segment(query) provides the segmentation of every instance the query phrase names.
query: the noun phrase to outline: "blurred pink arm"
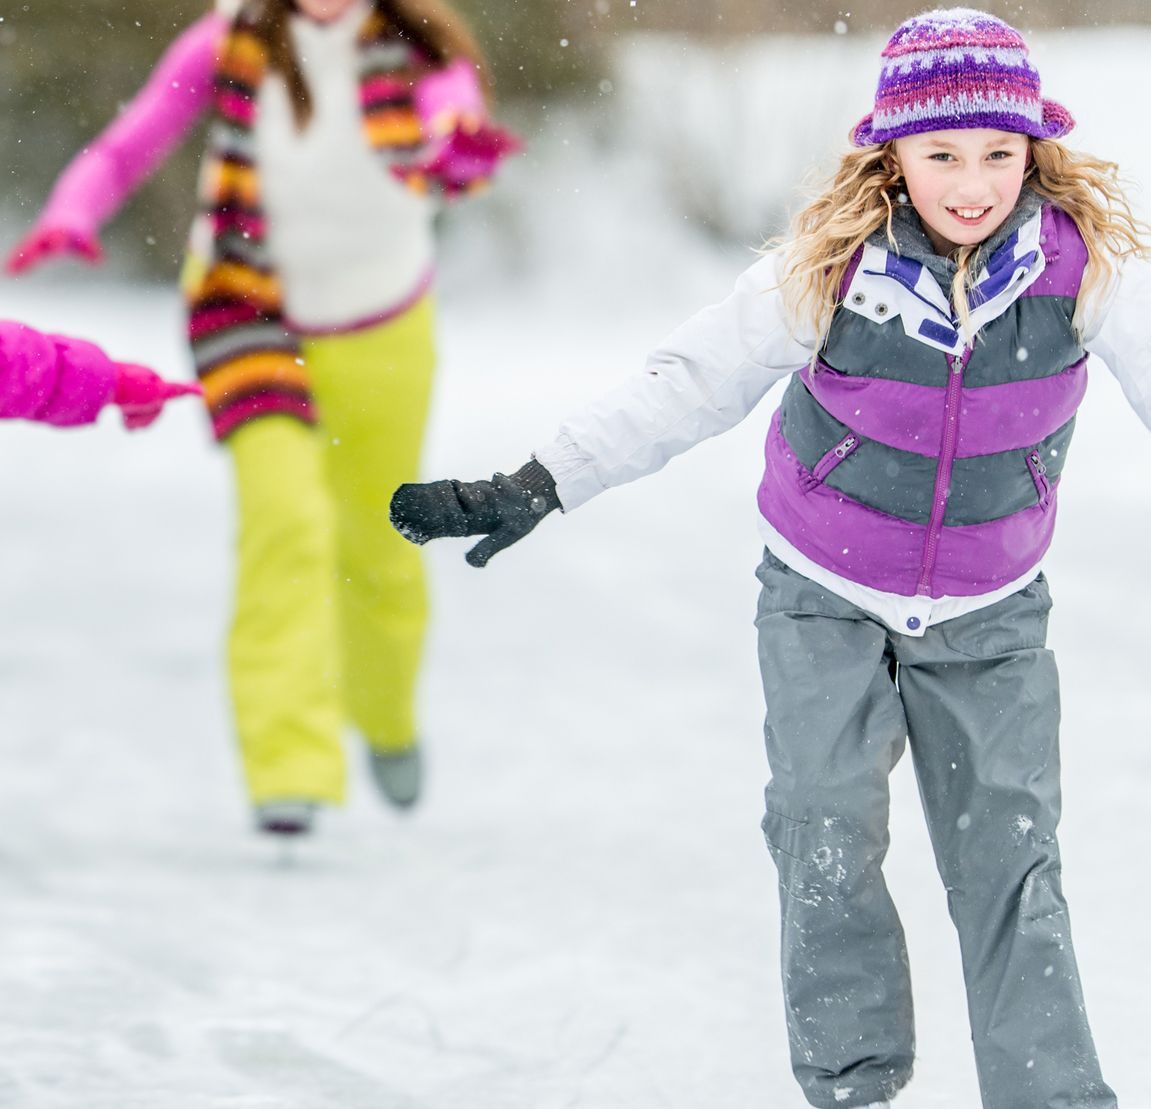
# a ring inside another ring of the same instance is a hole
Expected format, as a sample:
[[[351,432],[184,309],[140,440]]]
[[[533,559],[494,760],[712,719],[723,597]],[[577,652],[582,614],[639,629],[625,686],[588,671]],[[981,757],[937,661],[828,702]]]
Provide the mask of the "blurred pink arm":
[[[61,336],[45,335],[25,325],[12,321],[0,321],[0,418],[19,418],[61,426],[74,426],[93,422],[101,410],[113,397],[117,374],[117,365],[94,344]]]
[[[414,102],[429,149],[416,164],[395,166],[392,172],[402,181],[413,175],[433,178],[448,196],[467,191],[491,179],[502,159],[523,149],[520,140],[508,131],[495,125],[489,120],[479,78],[474,63],[459,57],[445,67],[429,74],[417,83],[414,92]]]
[[[166,402],[177,397],[202,394],[199,384],[166,381],[148,367],[112,360],[95,344],[63,336],[43,334],[28,326],[14,321],[0,321],[0,419],[23,419],[65,427],[92,423],[107,404],[114,403],[120,408],[126,428],[133,429],[149,426],[159,415]]]
[[[211,104],[216,54],[228,26],[225,17],[213,12],[191,25],[170,45],[144,86],[114,122],[77,155],[59,177],[33,229],[8,260],[9,269],[16,273],[46,256],[71,249],[97,261],[99,256],[98,230],[177,145]]]
[[[444,138],[461,126],[473,130],[486,120],[487,113],[479,78],[473,63],[463,58],[458,58],[442,68],[433,71],[418,81],[414,89],[414,104],[424,135],[430,139]]]

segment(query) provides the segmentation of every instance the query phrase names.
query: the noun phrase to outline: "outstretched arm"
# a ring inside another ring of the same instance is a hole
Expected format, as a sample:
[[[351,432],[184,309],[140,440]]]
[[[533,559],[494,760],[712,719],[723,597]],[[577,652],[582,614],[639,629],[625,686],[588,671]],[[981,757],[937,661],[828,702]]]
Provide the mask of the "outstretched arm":
[[[0,321],[0,417],[31,420],[62,426],[74,426],[92,422],[112,398],[116,377],[115,364],[94,344],[59,336],[46,335],[15,321]]]
[[[165,401],[176,396],[199,393],[198,385],[167,382],[146,367],[113,361],[94,343],[58,335],[46,335],[16,321],[0,321],[0,418],[29,420],[64,427],[92,423],[107,404],[114,403],[121,407],[128,428],[145,427],[159,415]]]
[[[15,274],[52,255],[71,252],[95,262],[103,257],[97,236],[100,228],[179,143],[211,103],[216,54],[228,22],[214,11],[190,26],[168,48],[142,89],[117,118],[73,159],[57,181],[34,227],[8,258],[7,270]]]
[[[607,488],[653,473],[675,456],[739,423],[758,403],[773,384],[809,363],[816,345],[815,335],[797,335],[788,327],[779,292],[780,254],[774,251],[744,273],[729,298],[701,312],[677,329],[648,359],[646,369],[562,424],[558,437],[534,452],[533,460],[511,476],[496,474],[490,482],[445,481],[400,486],[391,502],[392,525],[416,544],[447,536],[488,535],[468,556],[469,563],[480,568],[497,552],[526,535],[553,508],[571,510]]]
[[[783,254],[777,249],[742,273],[728,298],[701,311],[676,329],[648,358],[645,369],[561,424],[558,435],[533,453],[554,477],[563,509],[572,510],[604,490],[656,472],[672,458],[700,442],[728,430],[744,419],[774,384],[810,363],[816,343],[815,335],[794,332],[786,318],[779,288]]]

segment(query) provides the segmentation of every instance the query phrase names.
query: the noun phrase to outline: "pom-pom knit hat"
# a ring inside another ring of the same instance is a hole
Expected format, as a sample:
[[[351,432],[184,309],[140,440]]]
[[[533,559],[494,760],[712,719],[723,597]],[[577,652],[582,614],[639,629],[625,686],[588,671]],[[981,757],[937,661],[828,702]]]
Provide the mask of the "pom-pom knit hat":
[[[852,129],[851,142],[861,147],[928,131],[967,128],[985,128],[1022,133],[1037,138],[1058,138],[1068,133],[1075,124],[1072,115],[1058,103],[1040,98],[1040,76],[1029,60],[1027,46],[1019,31],[986,12],[963,8],[930,11],[905,21],[895,32],[882,52],[883,61],[873,111]]]

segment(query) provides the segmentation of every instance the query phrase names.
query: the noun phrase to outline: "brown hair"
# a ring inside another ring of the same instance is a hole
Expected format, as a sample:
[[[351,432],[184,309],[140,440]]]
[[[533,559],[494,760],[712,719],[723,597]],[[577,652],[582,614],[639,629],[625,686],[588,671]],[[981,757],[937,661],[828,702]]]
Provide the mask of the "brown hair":
[[[406,40],[435,64],[444,64],[461,57],[471,60],[479,71],[485,87],[489,82],[486,65],[480,46],[464,18],[444,0],[373,0],[373,6],[402,39]],[[311,118],[312,102],[290,34],[290,16],[298,10],[293,0],[263,0],[254,10],[248,20],[250,28],[268,47],[270,68],[281,73],[287,85],[297,127],[303,129]]]
[[[793,325],[806,322],[821,337],[825,335],[838,300],[839,287],[857,248],[876,230],[885,226],[890,244],[895,247],[891,224],[894,200],[904,186],[892,142],[846,152],[831,182],[793,220],[781,290]],[[1150,229],[1135,217],[1124,196],[1116,165],[1070,148],[1055,140],[1030,139],[1030,164],[1023,182],[1071,216],[1083,236],[1088,256],[1074,322],[1081,331],[1087,312],[1114,275],[1121,260],[1131,256],[1147,257]],[[958,268],[950,295],[966,331],[970,321],[966,291],[973,278],[969,265],[978,249],[979,243],[956,252]]]

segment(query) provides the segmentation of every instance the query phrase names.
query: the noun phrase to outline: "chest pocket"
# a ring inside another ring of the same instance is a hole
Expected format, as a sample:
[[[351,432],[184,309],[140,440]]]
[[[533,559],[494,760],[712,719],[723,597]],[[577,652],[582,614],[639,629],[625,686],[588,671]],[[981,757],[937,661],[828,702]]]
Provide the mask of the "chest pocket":
[[[835,311],[821,355],[821,360],[841,374],[895,380],[924,385],[946,386],[948,370],[947,361],[940,351],[908,335],[900,322],[900,309],[884,300],[865,303],[858,308],[869,309],[867,313],[858,310],[848,300]],[[881,305],[885,311],[876,314]]]

